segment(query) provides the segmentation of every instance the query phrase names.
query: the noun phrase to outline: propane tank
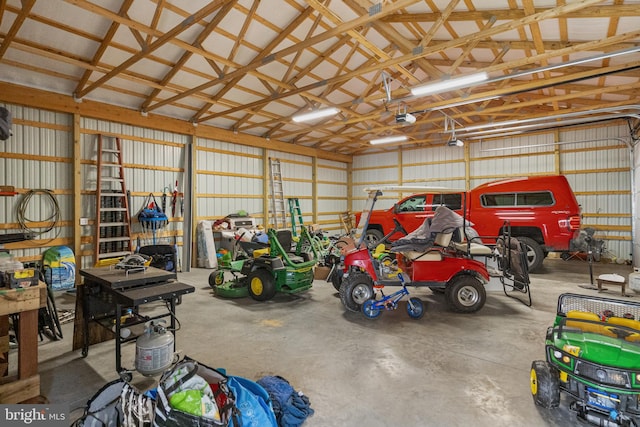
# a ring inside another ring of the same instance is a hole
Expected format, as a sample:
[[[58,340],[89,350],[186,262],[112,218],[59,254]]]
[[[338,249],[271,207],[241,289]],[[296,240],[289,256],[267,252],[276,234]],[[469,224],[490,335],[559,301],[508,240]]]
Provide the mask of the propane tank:
[[[137,338],[136,343],[136,354],[135,365],[137,371],[146,376],[153,376],[161,373],[171,366],[174,356],[174,338],[173,334],[160,324],[154,324],[152,320],[147,326],[144,334]]]

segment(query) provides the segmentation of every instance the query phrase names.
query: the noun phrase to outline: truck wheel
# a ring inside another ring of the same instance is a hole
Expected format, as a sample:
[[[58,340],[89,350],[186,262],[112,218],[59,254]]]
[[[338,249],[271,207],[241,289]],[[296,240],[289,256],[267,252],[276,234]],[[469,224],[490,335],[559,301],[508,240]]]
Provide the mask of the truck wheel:
[[[258,269],[253,271],[247,276],[248,284],[248,291],[250,296],[257,301],[265,301],[274,297],[276,293],[276,289],[273,276],[270,272],[264,269]]]
[[[371,278],[365,273],[358,272],[356,273],[350,273],[343,281],[339,291],[340,297],[343,304],[347,310],[354,312],[359,312],[364,302],[372,298],[373,298],[373,283]]]
[[[376,229],[367,229],[365,236],[365,243],[367,247],[375,247],[382,240],[384,236],[382,232]]]
[[[532,362],[530,374],[530,386],[533,399],[536,404],[547,409],[559,407],[560,397],[559,376],[557,370],[546,361],[537,360]]]
[[[526,237],[517,237],[524,247],[526,255],[528,267],[529,272],[534,272],[541,267],[544,259],[544,252],[540,244],[534,240],[530,238]]]
[[[468,275],[462,275],[454,278],[445,288],[445,298],[450,308],[454,311],[462,313],[472,313],[481,309],[484,305],[486,301],[486,292],[483,283],[475,277]]]

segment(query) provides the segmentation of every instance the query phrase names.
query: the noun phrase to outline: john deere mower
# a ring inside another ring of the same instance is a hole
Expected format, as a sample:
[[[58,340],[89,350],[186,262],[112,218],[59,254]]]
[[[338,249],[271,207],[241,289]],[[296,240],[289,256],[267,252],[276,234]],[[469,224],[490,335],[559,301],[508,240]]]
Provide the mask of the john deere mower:
[[[274,297],[277,292],[293,294],[305,291],[311,288],[314,278],[313,267],[317,264],[313,252],[306,252],[301,249],[310,247],[303,237],[292,248],[293,238],[291,230],[277,230],[269,229],[268,234],[268,243],[237,241],[243,253],[234,259],[230,258],[219,263],[219,269],[212,272],[209,277],[209,283],[217,296],[229,298],[243,297],[248,295],[257,301],[265,301]],[[231,272],[232,280],[225,281],[225,272]]]

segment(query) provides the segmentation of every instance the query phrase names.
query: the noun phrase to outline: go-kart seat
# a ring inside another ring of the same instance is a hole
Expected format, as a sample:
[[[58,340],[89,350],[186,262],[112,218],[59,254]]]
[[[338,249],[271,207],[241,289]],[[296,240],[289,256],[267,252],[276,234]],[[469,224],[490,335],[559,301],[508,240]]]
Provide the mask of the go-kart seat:
[[[466,235],[463,227],[459,227],[455,233],[456,238],[453,239],[452,245],[454,249],[460,252],[467,253],[472,256],[492,256],[492,249],[489,247],[481,243],[474,242],[474,240],[480,240],[480,237],[472,237],[470,241],[466,239]]]

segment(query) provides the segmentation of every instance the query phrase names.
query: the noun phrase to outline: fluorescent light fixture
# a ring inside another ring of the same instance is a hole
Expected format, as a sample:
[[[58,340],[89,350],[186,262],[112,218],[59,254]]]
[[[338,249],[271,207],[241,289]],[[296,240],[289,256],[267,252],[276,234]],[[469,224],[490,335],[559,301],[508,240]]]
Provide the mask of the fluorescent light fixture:
[[[393,136],[390,136],[376,139],[370,140],[370,144],[374,145],[381,144],[406,141],[408,139],[406,135],[397,135]]]
[[[488,75],[486,72],[482,72],[461,77],[445,80],[416,87],[411,89],[412,96],[420,96],[432,94],[454,89],[470,86],[474,84],[482,82],[488,79]]]
[[[326,117],[337,114],[339,112],[339,108],[331,107],[329,108],[321,109],[312,111],[307,113],[300,114],[292,117],[293,122],[302,122],[314,120],[320,118]]]

